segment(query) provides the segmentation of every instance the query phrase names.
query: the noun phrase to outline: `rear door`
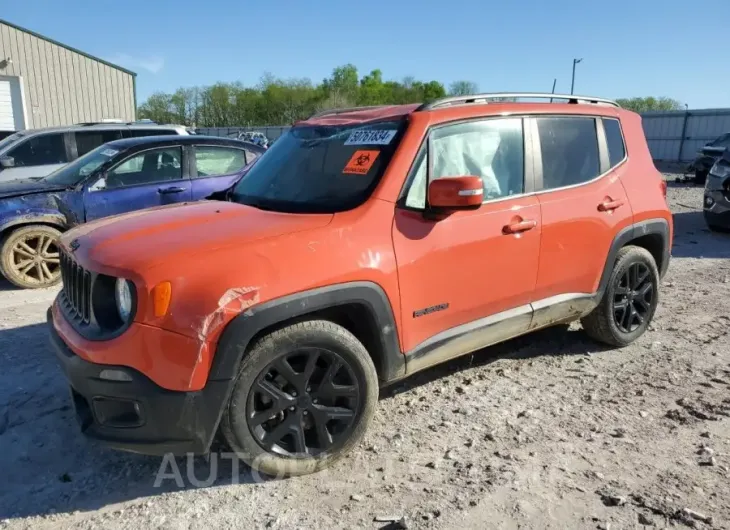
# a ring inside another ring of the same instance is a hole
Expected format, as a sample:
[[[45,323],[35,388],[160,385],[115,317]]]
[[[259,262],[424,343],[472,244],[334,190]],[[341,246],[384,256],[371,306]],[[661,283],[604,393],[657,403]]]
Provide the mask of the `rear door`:
[[[245,167],[248,162],[254,159],[245,149],[229,146],[195,145],[191,156],[192,200],[201,200],[216,192],[222,191],[233,185],[240,175],[240,171]]]
[[[184,163],[182,146],[174,145],[150,149],[132,154],[106,172],[105,176],[87,188],[84,195],[84,199],[87,221],[140,209],[188,201],[191,199],[191,183]]]
[[[531,118],[534,129],[535,152],[540,154],[536,170],[536,186],[542,214],[542,231],[537,282],[535,290],[535,300],[549,304],[566,295],[593,294],[597,289],[614,236],[623,228],[631,223],[632,213],[626,192],[621,182],[621,176],[627,169],[625,149],[618,119],[605,119],[607,126],[604,130],[604,119],[588,116],[546,116]],[[611,154],[606,139],[606,130],[611,131]]]

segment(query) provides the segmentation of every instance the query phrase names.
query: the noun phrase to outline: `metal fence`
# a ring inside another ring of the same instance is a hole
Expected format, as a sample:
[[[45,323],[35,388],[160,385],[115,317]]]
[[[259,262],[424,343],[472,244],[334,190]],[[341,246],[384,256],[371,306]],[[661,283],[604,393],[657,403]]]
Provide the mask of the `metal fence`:
[[[730,132],[730,108],[725,109],[712,109],[677,111],[646,112],[642,114],[643,127],[653,159],[660,161],[691,161],[701,147],[726,132]],[[273,141],[289,130],[290,126],[250,126],[248,127],[211,128],[197,128],[198,133],[219,136],[234,136],[240,131],[260,131]]]
[[[705,109],[697,110],[658,112],[648,112],[642,114],[643,127],[652,156],[655,160],[666,161],[689,161],[693,159],[700,148],[722,134],[730,131],[730,109]]]
[[[290,129],[290,126],[262,126],[258,127],[254,126],[247,126],[245,127],[229,127],[207,128],[197,128],[195,129],[198,134],[226,137],[234,137],[240,132],[252,132],[256,131],[261,132],[271,141],[277,139]]]

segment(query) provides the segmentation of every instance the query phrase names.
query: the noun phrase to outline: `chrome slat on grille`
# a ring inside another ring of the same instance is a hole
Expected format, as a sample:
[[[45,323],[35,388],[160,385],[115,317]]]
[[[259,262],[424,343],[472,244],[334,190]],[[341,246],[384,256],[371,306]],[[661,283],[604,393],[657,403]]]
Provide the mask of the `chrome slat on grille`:
[[[62,252],[61,255],[61,271],[63,286],[62,290],[66,305],[72,317],[86,324],[90,323],[91,303],[91,274],[82,267],[70,256]]]

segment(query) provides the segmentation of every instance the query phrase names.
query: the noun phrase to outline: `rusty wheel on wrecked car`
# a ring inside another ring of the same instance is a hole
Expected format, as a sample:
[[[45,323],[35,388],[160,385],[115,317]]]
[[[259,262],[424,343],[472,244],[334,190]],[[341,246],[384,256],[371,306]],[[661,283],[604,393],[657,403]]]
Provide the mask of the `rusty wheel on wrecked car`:
[[[0,244],[0,272],[14,285],[21,288],[45,288],[55,285],[61,280],[60,259],[58,241],[61,232],[54,228],[42,225],[36,225],[19,228],[5,235]]]
[[[313,320],[293,324],[263,336],[245,355],[229,401],[222,416],[221,431],[230,447],[258,473],[280,477],[306,474],[326,468],[345,455],[360,442],[374,414],[379,392],[378,376],[371,358],[362,343],[346,329],[329,321]]]

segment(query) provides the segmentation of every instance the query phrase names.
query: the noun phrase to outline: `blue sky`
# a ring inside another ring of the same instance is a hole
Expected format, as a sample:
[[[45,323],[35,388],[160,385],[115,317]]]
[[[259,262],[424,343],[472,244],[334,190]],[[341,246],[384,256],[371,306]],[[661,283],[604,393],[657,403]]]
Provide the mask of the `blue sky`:
[[[181,86],[207,85],[219,81],[239,81],[253,86],[267,70],[278,77],[307,77],[318,83],[340,64],[355,63],[361,75],[380,67],[386,80],[410,76],[423,80],[437,79],[446,85],[458,79],[474,80],[482,91],[549,91],[557,77],[557,92],[569,92],[573,57],[584,59],[577,67],[575,92],[608,98],[652,95],[673,97],[692,108],[730,107],[730,70],[717,33],[730,16],[730,0],[706,0],[700,3],[652,0],[598,2],[569,0],[502,2],[483,0],[372,0],[356,2],[329,0],[204,0],[84,0],[0,0],[4,19],[138,72],[138,103],[155,91],[172,91]]]

